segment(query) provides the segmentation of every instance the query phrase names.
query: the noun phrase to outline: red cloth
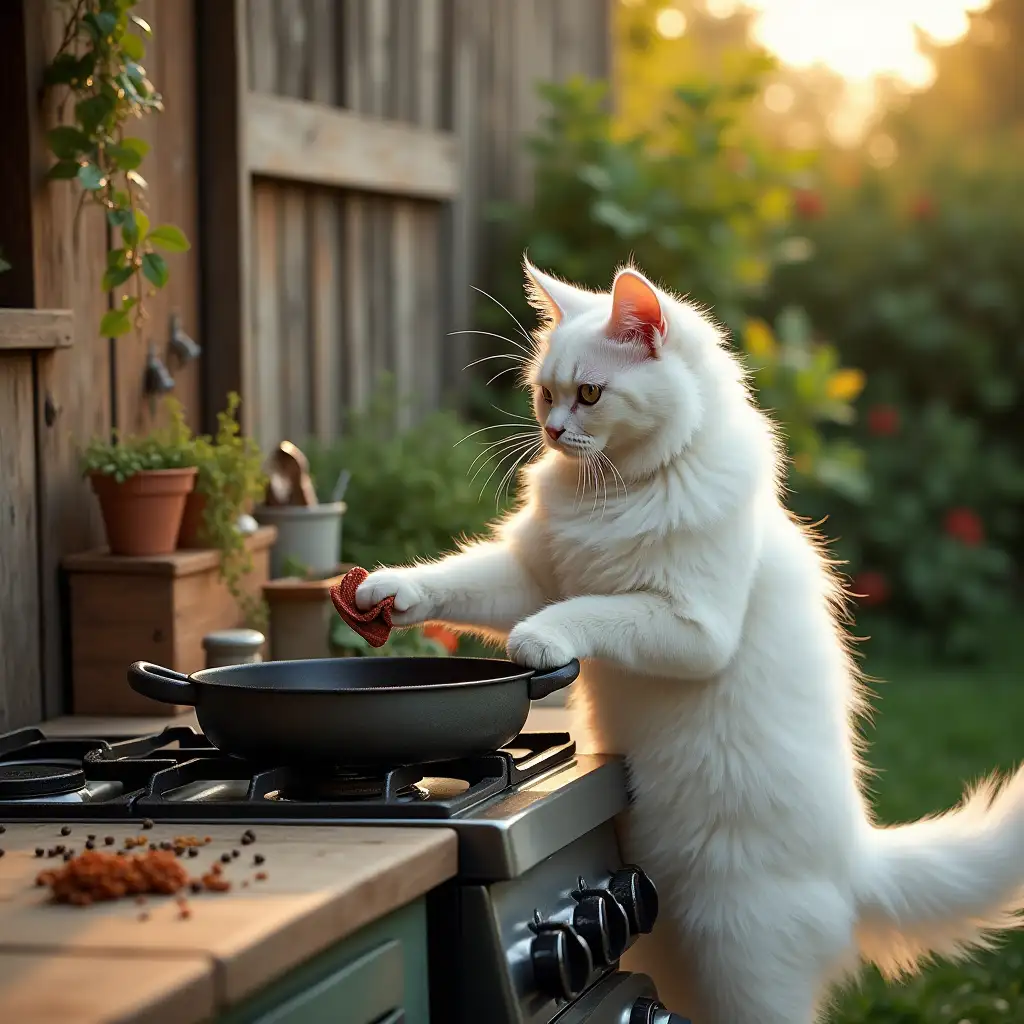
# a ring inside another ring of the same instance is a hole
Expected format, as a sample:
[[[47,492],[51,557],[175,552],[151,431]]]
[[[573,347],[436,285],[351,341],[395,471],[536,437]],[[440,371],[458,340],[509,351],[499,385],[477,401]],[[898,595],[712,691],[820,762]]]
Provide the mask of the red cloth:
[[[356,607],[355,597],[357,589],[369,576],[368,571],[360,567],[352,567],[338,584],[330,589],[330,595],[335,607],[342,619],[374,648],[380,648],[387,642],[392,626],[391,614],[395,597],[388,597],[364,612]]]

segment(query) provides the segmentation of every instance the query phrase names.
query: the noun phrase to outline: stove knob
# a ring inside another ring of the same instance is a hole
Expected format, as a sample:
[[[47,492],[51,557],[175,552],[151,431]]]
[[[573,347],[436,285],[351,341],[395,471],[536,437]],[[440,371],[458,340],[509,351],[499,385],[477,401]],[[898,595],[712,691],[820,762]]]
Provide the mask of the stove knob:
[[[640,998],[634,1004],[631,1011],[628,1024],[692,1024],[689,1020],[669,1011],[659,1002],[646,998]]]
[[[577,894],[578,903],[574,910],[573,925],[587,943],[596,966],[607,967],[619,960],[628,945],[630,936],[629,921],[623,908],[613,894],[605,890],[584,889]]]
[[[637,934],[648,934],[653,928],[658,915],[658,894],[654,883],[642,869],[632,864],[613,873],[608,888],[625,911],[632,931]]]
[[[536,935],[531,944],[531,957],[536,985],[545,994],[556,999],[571,1000],[585,988],[593,969],[593,962],[589,948],[572,926],[561,922],[550,921],[534,924]]]

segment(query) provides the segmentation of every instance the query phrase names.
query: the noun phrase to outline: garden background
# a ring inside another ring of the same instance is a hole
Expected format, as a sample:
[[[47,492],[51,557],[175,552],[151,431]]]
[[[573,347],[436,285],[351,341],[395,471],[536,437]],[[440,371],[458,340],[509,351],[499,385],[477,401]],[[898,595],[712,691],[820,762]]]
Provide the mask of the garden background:
[[[1024,0],[964,3],[967,32],[943,46],[921,34],[919,48],[934,70],[927,88],[878,79],[873,109],[856,134],[840,121],[844,80],[829,68],[787,66],[753,41],[754,12],[730,0],[619,0],[615,17],[616,83],[577,81],[545,88],[546,128],[532,141],[536,181],[531,203],[492,210],[502,241],[488,256],[488,297],[475,310],[481,337],[475,383],[469,417],[443,412],[414,430],[380,441],[388,397],[355,420],[342,444],[311,452],[320,479],[333,481],[342,464],[352,470],[344,558],[367,565],[432,554],[484,525],[498,504],[515,498],[507,436],[521,431],[530,406],[503,370],[518,319],[529,328],[533,319],[522,297],[519,255],[526,249],[540,268],[605,289],[618,265],[631,256],[653,279],[714,311],[751,367],[759,400],[782,425],[790,447],[790,506],[822,529],[849,580],[866,672],[875,679],[877,724],[867,725],[879,815],[888,822],[918,816],[954,803],[964,782],[996,767],[1011,768],[1024,752],[1020,569],[1024,548],[1024,446],[1020,394],[1024,381],[1024,90],[1016,62],[1024,42]],[[1024,1021],[1024,943],[1012,940],[970,965],[938,966],[906,985],[885,986],[874,973],[839,1002],[835,1022],[955,1024]],[[479,427],[494,428],[458,444]]]

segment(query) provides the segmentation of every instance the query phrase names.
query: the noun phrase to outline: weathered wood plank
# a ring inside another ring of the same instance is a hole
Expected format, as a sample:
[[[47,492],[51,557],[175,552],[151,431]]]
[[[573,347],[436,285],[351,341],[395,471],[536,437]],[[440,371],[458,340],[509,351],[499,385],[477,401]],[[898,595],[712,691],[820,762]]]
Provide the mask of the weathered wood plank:
[[[457,144],[454,135],[364,117],[322,104],[254,93],[249,102],[247,161],[250,172],[261,176],[370,191],[440,199],[453,197],[458,189]]]
[[[281,233],[279,243],[280,326],[278,332],[279,399],[284,405],[282,425],[285,434],[274,442],[287,438],[301,444],[310,432],[309,414],[311,406],[310,377],[311,372],[309,258],[305,193],[302,189],[278,186]]]
[[[33,380],[33,358],[30,354],[0,354],[0,732],[39,722],[43,711],[40,657],[40,611],[37,557],[37,512]]]
[[[251,334],[251,282],[250,277],[251,181],[245,164],[246,106],[248,75],[246,0],[223,0],[217,3],[197,3],[198,87],[203,100],[198,109],[199,133],[200,214],[199,235],[201,326],[199,341],[203,348],[203,421],[206,429],[213,429],[215,413],[224,407],[228,392],[237,391],[244,397],[240,414],[243,429],[250,431],[256,426],[252,400],[256,393]]]
[[[252,188],[252,255],[251,259],[253,304],[251,349],[254,386],[252,394],[255,414],[253,425],[254,437],[265,450],[282,440],[282,386],[280,360],[280,295],[278,247],[279,243],[278,198],[276,185],[266,182],[258,182]]]
[[[0,350],[44,350],[70,347],[73,342],[74,326],[74,312],[69,310],[0,309]]]
[[[45,182],[45,172],[52,162],[43,133],[58,122],[58,95],[49,93],[41,105],[30,104],[30,154],[33,238],[33,305],[38,309],[72,308],[75,316],[74,346],[35,353],[35,416],[39,557],[40,621],[44,711],[47,716],[59,714],[68,706],[66,681],[67,623],[61,598],[59,562],[64,555],[94,546],[103,536],[96,502],[78,472],[78,446],[92,436],[109,434],[111,422],[111,373],[109,345],[96,333],[108,299],[100,286],[107,247],[107,227],[101,210],[86,208],[75,222],[77,198],[70,184]],[[38,96],[42,83],[42,72],[61,42],[66,14],[60,5],[24,1],[29,96]]]
[[[344,392],[343,351],[342,202],[339,196],[324,190],[317,190],[308,196],[312,305],[310,322],[312,362],[311,370],[312,424],[314,433],[320,440],[328,441],[336,437],[340,431],[347,402]],[[310,0],[307,14],[311,43],[309,73],[309,95],[315,101],[332,104],[337,101],[338,85],[336,57],[339,12],[333,0]]]
[[[181,228],[194,245],[188,252],[167,255],[170,277],[165,287],[145,298],[146,320],[142,331],[132,331],[114,341],[116,381],[114,419],[119,429],[128,433],[146,433],[165,417],[162,404],[144,390],[145,371],[150,349],[165,363],[175,380],[174,395],[182,404],[191,427],[200,428],[202,421],[198,359],[184,364],[170,348],[172,318],[177,316],[184,331],[202,345],[204,341],[199,322],[199,232],[196,128],[195,5],[189,0],[141,0],[136,12],[153,26],[153,38],[147,41],[145,66],[163,95],[164,110],[157,115],[141,119],[134,131],[152,146],[142,171],[148,183],[144,198],[152,226],[169,222]],[[125,288],[131,293],[134,283]]]

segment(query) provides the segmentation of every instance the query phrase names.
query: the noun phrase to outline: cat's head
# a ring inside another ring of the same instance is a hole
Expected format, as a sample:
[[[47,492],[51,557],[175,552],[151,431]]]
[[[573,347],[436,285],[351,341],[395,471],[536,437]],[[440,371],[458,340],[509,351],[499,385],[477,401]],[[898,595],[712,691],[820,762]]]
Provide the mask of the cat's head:
[[[546,322],[537,335],[537,355],[528,368],[527,383],[532,389],[534,409],[546,446],[574,459],[606,451],[612,456],[648,452],[647,462],[661,462],[683,452],[703,426],[709,399],[722,376],[736,378],[736,367],[722,349],[720,331],[694,307],[663,293],[632,267],[619,270],[609,293],[596,293],[568,284],[538,270],[526,261],[527,296]]]

